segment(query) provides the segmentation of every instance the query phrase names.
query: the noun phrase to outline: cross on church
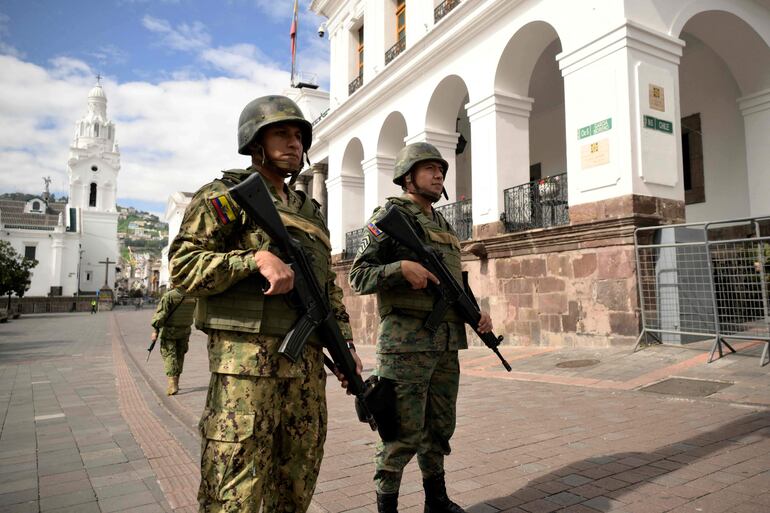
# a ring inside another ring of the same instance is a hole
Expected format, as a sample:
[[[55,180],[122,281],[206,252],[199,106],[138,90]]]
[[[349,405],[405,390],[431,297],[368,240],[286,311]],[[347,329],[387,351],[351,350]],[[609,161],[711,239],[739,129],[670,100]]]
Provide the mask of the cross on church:
[[[97,84],[100,84],[100,81],[103,77],[99,74],[96,75],[97,80]]]
[[[111,261],[110,260],[108,256],[105,261],[100,261],[97,263],[104,264],[105,264],[105,281],[104,286],[105,288],[109,288],[108,283],[108,273],[109,265],[114,264],[117,262]]]

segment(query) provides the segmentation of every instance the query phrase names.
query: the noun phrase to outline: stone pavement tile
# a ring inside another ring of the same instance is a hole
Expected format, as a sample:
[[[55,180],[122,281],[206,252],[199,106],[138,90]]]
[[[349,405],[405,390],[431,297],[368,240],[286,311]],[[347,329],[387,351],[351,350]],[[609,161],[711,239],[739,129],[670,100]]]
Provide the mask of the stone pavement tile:
[[[40,499],[40,508],[42,512],[45,512],[51,510],[93,502],[96,498],[92,489],[86,489],[53,496]]]
[[[519,507],[524,510],[530,513],[551,513],[560,509],[564,506],[562,505],[542,499],[537,499],[537,500],[520,505]]]
[[[100,509],[97,502],[89,502],[84,504],[74,505],[47,511],[44,513],[100,513]]]
[[[83,468],[82,461],[74,461],[60,462],[55,462],[47,464],[39,464],[38,471],[38,476],[47,476],[77,470]]]
[[[103,513],[110,513],[124,510],[130,508],[150,504],[156,504],[155,497],[148,491],[111,497],[100,501],[100,508]]]
[[[85,470],[86,469],[81,469],[40,477],[39,476],[40,486],[45,487],[71,481],[74,481],[89,478]]]
[[[81,454],[83,461],[86,468],[92,468],[119,463],[128,462],[128,460],[123,453],[121,449],[117,448],[115,449],[110,449]]]
[[[93,487],[97,488],[135,481],[141,481],[143,478],[139,476],[139,474],[132,470],[101,476],[91,477],[90,480]]]
[[[561,492],[554,495],[550,495],[544,499],[553,502],[562,506],[568,506],[572,505],[577,504],[584,501],[584,498],[578,495],[568,492]]]
[[[0,508],[6,506],[32,501],[36,501],[38,497],[38,488],[31,488],[24,490],[10,493],[0,494]]]
[[[143,505],[122,510],[118,513],[166,513],[167,510],[161,506],[157,504],[146,504],[148,505]]]
[[[77,480],[73,480],[45,486],[41,486],[40,493],[40,497],[50,497],[74,492],[84,490],[91,490],[92,486],[90,482],[87,478]]]
[[[149,491],[147,487],[143,481],[134,481],[130,482],[105,486],[99,488],[95,488],[97,498],[101,501],[108,498],[124,495]]]
[[[625,513],[629,510],[625,509],[626,505],[622,503],[604,496],[599,496],[584,502],[583,505],[601,512]]]
[[[36,489],[38,485],[37,476],[33,475],[34,476],[29,476],[16,480],[11,480],[0,482],[0,494],[6,494],[31,489]]]
[[[763,505],[750,501],[745,503],[727,510],[726,513],[758,513],[763,511]]]
[[[5,506],[0,505],[0,513],[39,513],[39,507],[37,501],[36,501],[22,503]]]

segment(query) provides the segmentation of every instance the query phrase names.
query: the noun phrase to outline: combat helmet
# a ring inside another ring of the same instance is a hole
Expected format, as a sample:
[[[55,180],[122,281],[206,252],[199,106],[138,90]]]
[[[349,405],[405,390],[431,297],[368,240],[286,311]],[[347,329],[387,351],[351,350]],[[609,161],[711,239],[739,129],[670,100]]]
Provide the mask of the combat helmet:
[[[287,97],[278,95],[270,95],[257,98],[246,105],[240,116],[238,124],[238,153],[245,155],[251,155],[250,148],[259,135],[259,131],[269,125],[280,122],[293,122],[300,126],[302,134],[303,153],[307,153],[310,148],[312,140],[312,125],[305,118],[301,110],[296,103]]]
[[[444,176],[446,176],[448,165],[447,161],[443,158],[438,150],[431,144],[424,142],[420,142],[410,144],[401,149],[397,155],[394,170],[393,182],[397,185],[402,185],[403,177],[410,172],[414,165],[420,162],[429,161],[438,161],[441,165]]]

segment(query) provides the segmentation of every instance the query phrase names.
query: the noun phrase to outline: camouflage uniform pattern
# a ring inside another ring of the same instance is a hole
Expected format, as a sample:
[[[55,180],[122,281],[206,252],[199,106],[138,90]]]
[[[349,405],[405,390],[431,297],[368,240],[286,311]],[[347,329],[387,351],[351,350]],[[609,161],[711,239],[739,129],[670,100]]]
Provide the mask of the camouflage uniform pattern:
[[[312,496],[322,456],[326,429],[325,375],[320,347],[308,343],[299,361],[292,363],[277,353],[283,336],[241,330],[204,328],[208,335],[209,368],[212,373],[205,409],[200,425],[202,437],[201,482],[198,498],[201,512],[244,512],[273,511],[306,511]],[[268,236],[245,218],[245,214],[238,209],[235,221],[224,223],[212,206],[211,199],[223,195],[229,196],[226,184],[216,180],[198,191],[187,208],[179,233],[171,247],[172,283],[189,294],[203,298],[224,292],[245,279],[259,275],[253,257],[256,250],[273,250]],[[334,274],[329,272],[326,285],[331,305],[344,336],[352,338],[340,290],[334,283]],[[298,193],[287,190],[287,209],[298,212],[304,201]],[[224,177],[232,182],[240,182],[256,169],[226,172]],[[275,190],[268,184],[275,202],[280,203]],[[261,296],[261,290],[255,286],[253,296]],[[318,225],[326,231],[319,213]],[[202,321],[196,312],[196,323]]]
[[[183,370],[185,355],[188,351],[194,308],[180,305],[185,299],[183,294],[175,289],[171,289],[162,296],[151,322],[152,327],[159,332],[158,337],[160,341],[160,353],[164,362],[164,371],[167,376],[180,376]],[[187,299],[188,302],[195,299]]]
[[[381,312],[377,344],[377,375],[394,381],[396,399],[395,410],[399,425],[397,440],[378,443],[375,456],[375,480],[378,493],[398,493],[404,468],[415,454],[424,479],[444,473],[444,457],[450,453],[450,440],[456,424],[456,402],[459,384],[458,350],[468,348],[464,325],[460,322],[442,322],[434,337],[422,327],[428,312],[404,309]],[[384,209],[377,209],[368,223],[369,230],[362,240],[350,272],[350,282],[356,292],[364,294],[372,293],[420,296],[430,293],[426,290],[413,290],[401,273],[399,260],[418,260],[415,256],[376,228],[378,217],[384,213]],[[424,224],[439,233],[454,234],[452,227],[436,211],[432,220],[420,219]],[[407,197],[389,198],[389,202],[399,205],[405,215],[415,218],[414,204]],[[457,251],[456,256],[459,260],[459,250],[453,247],[444,251]]]

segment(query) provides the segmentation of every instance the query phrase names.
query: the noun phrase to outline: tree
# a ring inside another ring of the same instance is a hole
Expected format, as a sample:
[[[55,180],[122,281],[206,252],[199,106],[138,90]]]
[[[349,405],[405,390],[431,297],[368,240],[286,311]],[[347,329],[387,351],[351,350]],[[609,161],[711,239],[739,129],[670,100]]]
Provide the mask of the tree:
[[[11,306],[11,296],[15,293],[19,298],[23,297],[24,293],[28,290],[31,282],[31,269],[37,265],[37,261],[24,258],[14,250],[10,243],[6,241],[0,241],[0,296],[7,294],[8,298],[7,308],[10,313]]]

